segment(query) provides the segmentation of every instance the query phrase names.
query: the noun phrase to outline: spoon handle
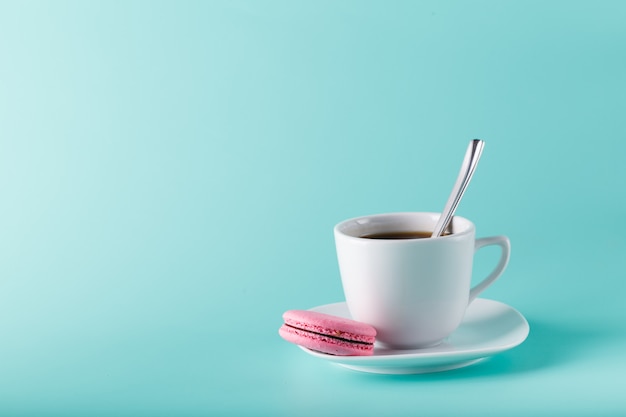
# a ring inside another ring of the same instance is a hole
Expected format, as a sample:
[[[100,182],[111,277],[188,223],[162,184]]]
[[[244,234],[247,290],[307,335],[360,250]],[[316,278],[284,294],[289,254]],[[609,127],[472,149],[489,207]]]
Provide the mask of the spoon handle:
[[[485,142],[479,139],[473,139],[470,143],[467,149],[460,171],[453,189],[431,237],[437,237],[441,236],[448,226],[453,216],[458,204],[462,197],[472,177],[483,150]]]

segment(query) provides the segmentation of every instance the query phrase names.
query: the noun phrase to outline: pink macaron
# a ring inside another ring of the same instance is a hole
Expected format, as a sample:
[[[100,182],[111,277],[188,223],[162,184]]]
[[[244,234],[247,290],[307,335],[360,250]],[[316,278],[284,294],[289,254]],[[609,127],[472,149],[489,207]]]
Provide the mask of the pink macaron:
[[[308,310],[289,310],[283,314],[284,323],[279,330],[280,336],[292,343],[320,352],[334,355],[347,356],[368,356],[373,354],[376,329],[367,324],[348,319]]]

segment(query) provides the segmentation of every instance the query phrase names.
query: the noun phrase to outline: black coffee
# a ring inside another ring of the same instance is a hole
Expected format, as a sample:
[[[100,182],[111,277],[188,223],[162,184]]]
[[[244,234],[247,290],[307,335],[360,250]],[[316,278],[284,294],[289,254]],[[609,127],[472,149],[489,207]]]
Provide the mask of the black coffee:
[[[386,232],[370,234],[360,236],[361,238],[376,239],[396,240],[401,239],[413,239],[430,238],[433,232],[421,231],[399,231],[397,232]]]

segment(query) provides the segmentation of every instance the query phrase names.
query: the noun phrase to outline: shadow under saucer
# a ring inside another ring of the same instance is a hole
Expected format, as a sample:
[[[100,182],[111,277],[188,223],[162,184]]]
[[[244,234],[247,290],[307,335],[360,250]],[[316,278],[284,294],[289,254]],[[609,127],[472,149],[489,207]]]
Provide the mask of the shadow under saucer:
[[[445,372],[417,375],[385,375],[384,378],[401,380],[414,379],[443,380],[450,379],[501,376],[534,371],[551,367],[557,367],[588,356],[595,346],[603,344],[625,336],[621,333],[608,327],[591,323],[575,327],[554,322],[536,320],[528,319],[530,331],[526,340],[520,345],[511,350],[503,352],[467,367]]]

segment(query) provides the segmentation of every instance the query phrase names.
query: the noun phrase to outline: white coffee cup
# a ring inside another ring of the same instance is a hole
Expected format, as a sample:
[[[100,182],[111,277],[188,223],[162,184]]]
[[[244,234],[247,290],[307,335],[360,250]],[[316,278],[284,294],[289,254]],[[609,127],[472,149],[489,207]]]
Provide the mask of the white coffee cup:
[[[459,326],[470,303],[500,276],[506,267],[510,256],[510,244],[507,236],[498,236],[475,239],[475,224],[464,218],[455,215],[452,224],[452,234],[434,238],[404,239],[380,239],[362,237],[375,234],[414,231],[433,231],[440,213],[408,212],[372,215],[346,220],[336,225],[334,231],[340,274],[348,308],[353,319],[370,324],[377,329],[377,341],[384,346],[396,349],[408,349],[428,347],[439,344]],[[498,245],[501,249],[500,261],[489,275],[471,289],[472,268],[474,255],[477,250],[488,245]]]

